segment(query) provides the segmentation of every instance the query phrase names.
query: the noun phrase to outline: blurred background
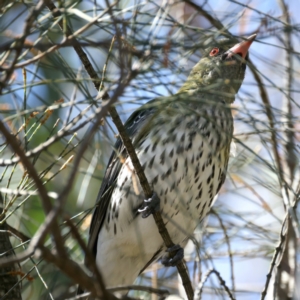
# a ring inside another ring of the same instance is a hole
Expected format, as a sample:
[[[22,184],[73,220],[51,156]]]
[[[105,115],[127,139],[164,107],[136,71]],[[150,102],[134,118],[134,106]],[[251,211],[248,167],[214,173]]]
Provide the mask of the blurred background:
[[[60,15],[53,16],[47,5],[36,11],[42,1],[2,1],[0,5],[0,119],[19,142],[24,152],[33,151],[30,159],[48,191],[59,195],[68,183],[73,164],[83,139],[95,119],[95,110],[103,104],[91,79],[74,49],[74,39],[67,38],[69,26],[101,80],[102,87],[112,98],[119,83],[133,69],[136,74],[117,98],[116,107],[123,122],[139,106],[155,97],[172,95],[178,90],[210,41],[231,35],[238,39],[257,33],[257,37],[250,49],[250,60],[245,79],[232,107],[235,123],[235,132],[227,179],[209,216],[196,230],[194,240],[189,243],[184,253],[193,285],[201,288],[202,299],[230,299],[215,272],[219,274],[236,299],[300,299],[299,258],[299,228],[297,204],[299,197],[299,158],[300,124],[299,120],[300,46],[299,0],[232,1],[226,0],[194,1],[84,1],[54,1]],[[45,220],[45,213],[34,182],[20,163],[13,163],[13,159],[18,157],[0,134],[0,158],[12,161],[2,161],[0,167],[0,190],[3,199],[1,223],[7,222],[10,229],[1,230],[2,234],[17,230],[9,236],[17,255],[28,247],[29,241],[20,240],[20,233],[31,239]],[[110,118],[106,116],[99,124],[98,130],[81,157],[71,191],[66,197],[62,212],[71,218],[86,242],[91,215],[109,156],[113,148],[117,132]],[[13,276],[22,284],[22,299],[70,299],[76,289],[74,282],[55,265],[33,256],[21,262]],[[185,297],[175,268],[165,268],[158,262],[137,279],[137,284],[167,289],[173,294]],[[70,258],[78,263],[83,262],[84,254],[61,217],[60,226]],[[131,291],[129,295],[141,299],[158,299],[162,296],[143,292]],[[52,240],[48,236],[44,244],[51,250]],[[9,299],[9,293],[4,292],[1,299]]]

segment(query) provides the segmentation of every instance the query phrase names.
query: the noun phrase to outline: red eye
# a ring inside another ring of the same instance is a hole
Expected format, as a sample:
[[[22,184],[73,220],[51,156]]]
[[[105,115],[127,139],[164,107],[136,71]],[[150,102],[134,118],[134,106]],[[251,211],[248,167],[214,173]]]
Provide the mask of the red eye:
[[[219,48],[216,47],[214,48],[210,51],[209,56],[216,56],[219,52]]]

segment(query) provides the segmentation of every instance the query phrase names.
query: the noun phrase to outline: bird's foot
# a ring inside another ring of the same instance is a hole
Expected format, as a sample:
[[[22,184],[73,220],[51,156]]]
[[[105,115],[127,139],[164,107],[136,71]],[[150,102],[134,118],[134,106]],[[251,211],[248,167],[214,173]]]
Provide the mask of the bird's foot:
[[[138,212],[141,213],[143,218],[146,218],[155,212],[160,210],[160,200],[156,193],[154,192],[153,191],[152,197],[144,200],[143,207],[140,209],[138,209]]]
[[[184,257],[184,252],[183,248],[179,245],[174,245],[165,251],[169,253],[166,256],[162,257],[161,261],[164,266],[176,266]],[[170,257],[170,255],[172,252],[174,256]]]

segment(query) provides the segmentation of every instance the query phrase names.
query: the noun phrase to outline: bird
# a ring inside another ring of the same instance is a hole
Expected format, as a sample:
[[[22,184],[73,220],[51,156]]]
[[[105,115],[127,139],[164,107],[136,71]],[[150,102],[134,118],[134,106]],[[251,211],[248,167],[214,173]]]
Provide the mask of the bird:
[[[213,204],[218,193],[225,180],[233,134],[233,119],[230,107],[244,79],[249,49],[257,34],[255,34],[239,42],[234,42],[230,39],[215,40],[208,44],[200,60],[192,69],[186,81],[176,94],[151,100],[133,112],[124,125],[148,180],[159,201],[158,208],[173,242],[180,250],[184,247],[199,223],[208,213]],[[90,227],[88,247],[94,256],[106,287],[124,286],[133,284],[136,278],[152,263],[162,258],[167,266],[176,264],[168,255],[168,251],[159,233],[153,218],[144,213],[145,198],[131,161],[121,140],[119,137],[116,142],[105,172],[97,199]]]

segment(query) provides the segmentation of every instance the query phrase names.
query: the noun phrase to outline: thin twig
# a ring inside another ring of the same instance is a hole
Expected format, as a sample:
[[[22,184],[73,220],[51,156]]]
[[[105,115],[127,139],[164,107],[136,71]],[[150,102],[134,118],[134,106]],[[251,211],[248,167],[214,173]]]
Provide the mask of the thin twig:
[[[196,291],[195,290],[195,295],[194,300],[200,300],[203,291],[204,285],[210,276],[211,274],[215,274],[219,280],[219,281],[221,285],[227,293],[228,297],[232,300],[236,300],[235,299],[226,283],[218,271],[214,269],[210,269],[205,275],[201,283],[199,283],[199,284]]]
[[[0,297],[4,299],[11,300],[22,300],[21,291],[21,284],[18,280],[16,273],[18,268],[17,265],[13,265],[7,266],[0,265]],[[5,222],[0,223],[0,256],[3,257],[16,256],[9,237],[9,233],[8,224]],[[4,201],[1,192],[0,195],[0,215],[4,206]],[[0,222],[3,219],[0,217]]]
[[[266,276],[266,282],[264,286],[264,288],[261,294],[261,298],[259,299],[263,300],[265,299],[270,281],[272,276],[273,270],[276,265],[277,260],[280,253],[283,249],[284,244],[285,242],[287,221],[288,221],[288,215],[287,213],[283,221],[280,234],[280,239],[279,243],[276,247],[274,252],[273,257],[271,261],[270,268],[268,273]]]
[[[231,34],[218,19],[214,17],[205,10],[200,6],[192,1],[188,0],[184,0],[184,2],[188,4],[192,7],[204,17],[216,28],[220,31],[220,33],[232,38],[232,36]]]
[[[108,109],[101,107],[103,108],[97,108],[94,114],[93,114],[84,121],[75,127],[73,129],[73,126],[77,124],[82,118],[87,113],[90,106],[89,106],[82,111],[66,126],[57,133],[57,134],[50,138],[46,141],[35,148],[31,150],[26,152],[25,155],[28,158],[34,156],[39,153],[46,149],[50,146],[55,142],[59,140],[63,137],[73,134],[83,127],[88,124],[92,121],[95,121],[100,114],[100,117],[106,113]],[[16,158],[10,159],[0,159],[0,166],[9,166],[19,162],[21,158],[17,157]]]
[[[44,259],[48,262],[56,266],[66,274],[69,278],[75,282],[79,282],[82,287],[92,292],[92,295],[98,297],[103,300],[117,300],[117,298],[109,293],[104,294],[102,290],[103,289],[99,289],[99,283],[94,279],[85,274],[80,266],[72,260],[67,257],[67,258],[60,257],[59,255],[55,255],[47,248],[43,246],[40,246],[38,254]]]
[[[91,267],[96,280],[99,284],[102,291],[104,297],[109,297],[109,296],[106,290],[102,276],[95,263],[93,263],[94,260],[91,252],[87,247],[85,243],[81,237],[76,227],[73,223],[69,218],[65,218],[66,223],[69,227],[74,238],[79,244],[79,245],[84,252],[85,254],[90,267]]]
[[[221,218],[218,213],[214,211],[213,213],[217,218],[223,231],[225,239],[228,249],[228,253],[230,265],[231,277],[232,287],[233,295],[235,291],[235,285],[234,270],[233,257],[231,247],[230,239],[228,235],[227,230]]]
[[[15,136],[11,134],[0,119],[0,131],[6,139],[7,143],[10,145],[13,150],[20,158],[20,160],[25,169],[27,170],[28,174],[33,180],[39,193],[45,213],[48,214],[51,212],[53,207],[49,197],[46,189],[38,175],[37,171],[29,160],[26,156],[23,150],[20,146]],[[51,232],[55,241],[56,247],[57,245],[58,252],[62,257],[67,255],[63,245],[62,238],[57,222],[55,221],[52,225]]]
[[[126,286],[120,286],[112,288],[108,288],[109,291],[112,292],[128,290],[143,291],[159,295],[168,295],[171,293],[167,290],[163,289],[159,289],[148,286],[133,285],[130,285]]]
[[[284,1],[280,0],[279,3],[282,9],[283,15],[285,22],[285,31],[284,29],[286,42],[285,48],[286,50],[286,58],[287,64],[286,68],[287,72],[286,89],[287,93],[286,94],[286,99],[285,103],[286,109],[285,108],[286,113],[285,118],[287,122],[282,122],[286,125],[285,132],[287,140],[285,145],[286,153],[286,161],[289,168],[290,176],[290,185],[292,185],[294,176],[295,168],[297,164],[297,157],[295,151],[295,136],[293,119],[292,100],[291,90],[293,82],[293,58],[291,52],[293,50],[291,34],[291,23],[288,8]]]
[[[15,65],[17,62],[22,51],[24,43],[25,43],[27,37],[30,33],[30,31],[38,15],[40,14],[44,7],[47,0],[40,0],[33,8],[26,19],[24,28],[23,33],[15,42],[16,45],[14,58],[11,63],[8,69],[6,70],[4,78],[0,83],[0,95],[2,91],[2,90],[7,82],[8,82],[15,69]]]
[[[267,91],[266,90],[256,68],[249,58],[249,60],[248,65],[258,85],[258,87],[260,94],[268,119],[270,127],[270,130],[272,145],[273,152],[277,168],[278,174],[279,184],[281,188],[284,184],[284,178],[282,165],[280,157],[278,150],[278,144],[275,127],[274,117],[271,106]]]

